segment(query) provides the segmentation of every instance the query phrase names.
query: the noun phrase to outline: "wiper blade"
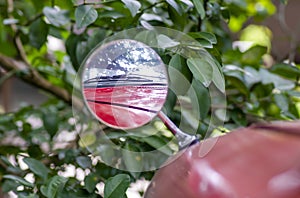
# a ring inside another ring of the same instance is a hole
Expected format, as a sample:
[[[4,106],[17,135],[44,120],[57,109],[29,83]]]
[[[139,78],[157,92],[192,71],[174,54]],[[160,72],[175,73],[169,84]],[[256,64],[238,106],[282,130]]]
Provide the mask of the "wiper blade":
[[[114,76],[102,76],[89,79],[85,81],[84,80],[84,84],[95,83],[99,83],[116,82],[120,82],[124,81],[129,82],[153,82],[154,80],[148,78],[158,78],[156,77],[149,76],[145,77],[130,75],[116,75]]]

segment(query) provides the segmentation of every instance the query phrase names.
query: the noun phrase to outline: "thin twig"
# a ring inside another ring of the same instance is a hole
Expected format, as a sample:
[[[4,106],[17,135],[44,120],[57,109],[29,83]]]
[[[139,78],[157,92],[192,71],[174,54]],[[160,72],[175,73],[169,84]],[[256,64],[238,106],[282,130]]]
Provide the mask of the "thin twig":
[[[12,22],[11,27],[12,29],[15,34],[14,38],[14,42],[19,55],[24,62],[28,65],[29,65],[25,51],[19,35],[18,33],[17,35],[18,30],[17,25],[13,23]],[[14,4],[13,0],[7,0],[7,7],[8,15],[10,19],[14,19],[13,14],[14,8]]]
[[[5,70],[9,71],[14,70],[18,71],[23,72],[23,73],[20,78],[29,83],[50,93],[63,100],[67,103],[71,105],[72,105],[72,102],[76,107],[81,108],[83,105],[82,101],[74,97],[72,99],[72,95],[66,90],[60,87],[56,86],[52,84],[42,76],[35,69],[29,65],[28,65],[23,61],[18,61],[12,58],[6,56],[0,53],[0,66],[4,68]]]
[[[40,13],[36,15],[32,18],[27,21],[25,21],[27,22],[22,25],[24,26],[28,26],[34,22],[34,21],[43,16],[43,13]]]

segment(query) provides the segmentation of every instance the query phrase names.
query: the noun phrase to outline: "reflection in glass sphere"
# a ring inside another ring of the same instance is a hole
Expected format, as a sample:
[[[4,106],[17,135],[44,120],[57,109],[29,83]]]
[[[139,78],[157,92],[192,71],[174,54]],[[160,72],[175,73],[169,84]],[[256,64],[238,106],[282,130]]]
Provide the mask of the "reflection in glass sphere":
[[[123,39],[110,42],[100,46],[89,55],[84,64],[82,80],[83,82],[83,94],[87,104],[92,113],[102,122],[112,127],[125,129],[134,128],[145,124],[151,120],[161,109],[164,103],[167,94],[168,84],[167,76],[165,66],[160,57],[153,49],[143,43],[127,39]]]

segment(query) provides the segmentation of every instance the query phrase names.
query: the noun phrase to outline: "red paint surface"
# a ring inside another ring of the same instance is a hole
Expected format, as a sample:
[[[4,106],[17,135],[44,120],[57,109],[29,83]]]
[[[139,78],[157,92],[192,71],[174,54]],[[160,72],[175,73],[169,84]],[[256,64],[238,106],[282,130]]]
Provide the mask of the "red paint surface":
[[[156,114],[155,112],[159,111],[163,105],[166,97],[167,91],[167,86],[115,86],[117,87],[93,88],[84,88],[84,95],[85,99],[95,101],[99,101],[113,104],[104,104],[92,102],[88,102],[89,107],[94,114],[103,122],[107,125],[126,129],[127,128],[133,128],[145,124],[151,120]],[[126,106],[129,106],[138,108],[142,108],[143,110],[127,107]],[[114,104],[124,105],[125,107],[119,106]]]

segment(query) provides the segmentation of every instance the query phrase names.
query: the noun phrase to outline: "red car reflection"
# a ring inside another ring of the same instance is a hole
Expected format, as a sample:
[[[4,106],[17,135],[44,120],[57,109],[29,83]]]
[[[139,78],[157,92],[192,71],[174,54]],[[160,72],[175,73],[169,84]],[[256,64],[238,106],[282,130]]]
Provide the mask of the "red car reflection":
[[[167,92],[167,86],[151,85],[141,85],[136,86],[131,85],[127,86],[101,87],[84,87],[84,96],[87,102],[90,109],[101,121],[109,126],[117,127],[124,129],[128,128],[132,128],[143,125],[151,120],[157,113],[161,108],[165,101],[166,96]]]

